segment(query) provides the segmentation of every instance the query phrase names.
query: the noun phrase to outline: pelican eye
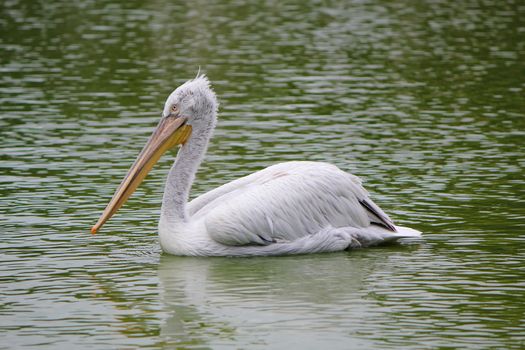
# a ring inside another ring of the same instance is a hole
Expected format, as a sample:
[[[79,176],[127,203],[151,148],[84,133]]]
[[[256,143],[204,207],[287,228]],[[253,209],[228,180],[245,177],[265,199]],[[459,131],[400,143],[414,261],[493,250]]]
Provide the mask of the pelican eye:
[[[178,109],[179,108],[175,105],[173,105],[172,104],[171,109],[172,112],[176,112]]]

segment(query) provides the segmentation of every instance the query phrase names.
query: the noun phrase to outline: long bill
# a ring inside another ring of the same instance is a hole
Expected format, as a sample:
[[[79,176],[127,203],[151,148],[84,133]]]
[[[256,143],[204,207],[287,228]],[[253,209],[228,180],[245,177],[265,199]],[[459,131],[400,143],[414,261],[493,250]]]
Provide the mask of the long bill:
[[[106,221],[110,219],[127,200],[136,189],[164,153],[169,149],[177,145],[186,143],[191,134],[192,127],[186,124],[186,118],[176,114],[172,114],[162,118],[148,141],[118,188],[97,222],[91,229],[92,234],[96,233]]]

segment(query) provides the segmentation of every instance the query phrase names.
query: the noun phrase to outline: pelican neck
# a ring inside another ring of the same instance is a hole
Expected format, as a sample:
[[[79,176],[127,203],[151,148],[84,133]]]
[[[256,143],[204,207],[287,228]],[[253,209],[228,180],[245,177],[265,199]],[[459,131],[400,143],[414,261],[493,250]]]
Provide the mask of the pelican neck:
[[[189,197],[190,190],[197,171],[202,161],[208,145],[209,139],[209,135],[198,135],[194,134],[190,138],[187,143],[181,146],[179,150],[176,158],[168,174],[166,181],[162,204],[161,217],[175,223],[188,221],[188,215],[186,207]]]

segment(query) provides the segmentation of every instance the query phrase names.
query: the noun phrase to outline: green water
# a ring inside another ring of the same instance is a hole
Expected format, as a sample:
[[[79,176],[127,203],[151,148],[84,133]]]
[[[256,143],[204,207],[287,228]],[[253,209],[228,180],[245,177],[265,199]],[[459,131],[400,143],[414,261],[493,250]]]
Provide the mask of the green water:
[[[187,348],[240,349],[366,349],[495,348],[520,349],[525,347],[525,180],[525,5],[520,1],[361,2],[311,1],[209,1],[34,1],[4,0],[0,5],[0,348],[77,349]],[[328,161],[363,178],[374,200],[400,224],[424,231],[424,240],[392,246],[309,256],[246,259],[173,257],[161,254],[156,234],[164,178],[174,156],[165,157],[123,209],[93,238],[88,232],[156,124],[166,97],[175,87],[194,76],[200,67],[210,78],[221,101],[220,122],[192,191],[193,196],[276,162],[303,159]]]

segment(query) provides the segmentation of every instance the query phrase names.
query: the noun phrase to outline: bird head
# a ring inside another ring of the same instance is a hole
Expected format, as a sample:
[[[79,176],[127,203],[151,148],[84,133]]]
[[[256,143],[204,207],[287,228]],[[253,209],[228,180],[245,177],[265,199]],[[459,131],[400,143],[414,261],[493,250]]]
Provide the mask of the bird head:
[[[204,131],[215,127],[216,121],[216,112],[218,107],[218,103],[215,94],[211,88],[210,83],[205,75],[198,75],[195,79],[188,81],[174,90],[169,96],[166,101],[163,109],[162,118],[178,117],[184,118],[186,126],[191,126],[194,132],[197,133],[203,129]]]
[[[195,79],[188,81],[173,91],[166,100],[160,121],[149,139],[113,196],[111,200],[95,225],[91,229],[92,234],[96,233],[101,226],[114,215],[133,193],[160,158],[166,151],[178,145],[183,145],[195,138],[208,137],[216,124],[216,113],[218,106],[217,100],[208,80],[205,75],[198,75]]]

